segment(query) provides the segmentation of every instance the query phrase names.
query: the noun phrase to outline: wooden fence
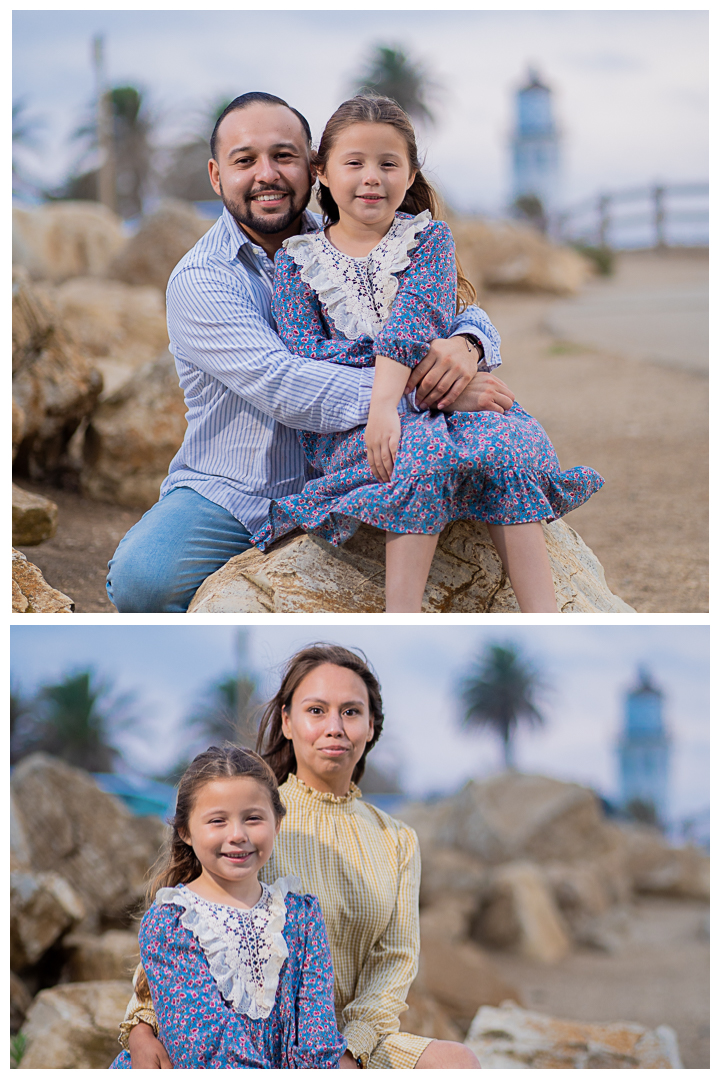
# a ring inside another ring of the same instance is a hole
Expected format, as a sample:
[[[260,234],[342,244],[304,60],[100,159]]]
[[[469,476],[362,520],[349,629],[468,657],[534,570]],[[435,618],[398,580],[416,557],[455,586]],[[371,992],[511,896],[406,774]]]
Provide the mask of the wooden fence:
[[[692,183],[652,185],[603,194],[583,202],[556,216],[551,225],[551,232],[560,240],[567,242],[581,242],[600,247],[663,247],[673,244],[707,244],[709,233],[708,182]]]

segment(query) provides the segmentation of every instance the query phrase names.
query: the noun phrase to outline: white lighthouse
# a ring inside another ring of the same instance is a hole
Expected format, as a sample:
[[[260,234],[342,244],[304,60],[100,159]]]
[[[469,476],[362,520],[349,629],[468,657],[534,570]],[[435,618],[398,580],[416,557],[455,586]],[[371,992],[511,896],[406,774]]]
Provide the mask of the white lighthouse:
[[[513,181],[512,198],[513,206],[529,217],[540,216],[532,213],[533,201],[537,200],[541,204],[542,215],[545,219],[558,208],[559,196],[559,136],[553,113],[552,91],[542,82],[538,73],[532,67],[528,73],[527,83],[516,92],[515,125],[512,137]]]

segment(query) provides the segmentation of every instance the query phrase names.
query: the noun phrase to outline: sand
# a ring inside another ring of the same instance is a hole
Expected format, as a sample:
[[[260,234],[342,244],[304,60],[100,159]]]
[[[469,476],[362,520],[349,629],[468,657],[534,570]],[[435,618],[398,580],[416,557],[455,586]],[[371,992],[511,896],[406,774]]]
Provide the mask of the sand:
[[[707,277],[707,257],[701,253],[630,253],[619,258],[616,276],[591,283],[574,302],[541,295],[489,293],[482,301],[503,337],[501,374],[522,405],[545,425],[564,467],[581,464],[593,465],[606,479],[605,487],[566,519],[596,553],[604,567],[610,588],[640,612],[707,612],[707,381],[700,362],[705,324],[698,296]],[[121,536],[142,515],[19,479],[20,485],[55,499],[60,508],[58,533],[52,541],[22,551],[41,568],[49,583],[74,598],[77,612],[113,612],[104,591],[105,566]],[[669,364],[667,351],[653,362],[641,358],[637,341],[649,338],[659,298],[673,290],[691,306],[681,321],[682,332],[669,345],[682,358],[685,339],[689,364],[678,361],[677,370]],[[609,325],[607,348],[598,337],[598,310]],[[634,305],[636,316],[627,346],[621,332]],[[573,328],[573,341],[557,336],[561,328]]]

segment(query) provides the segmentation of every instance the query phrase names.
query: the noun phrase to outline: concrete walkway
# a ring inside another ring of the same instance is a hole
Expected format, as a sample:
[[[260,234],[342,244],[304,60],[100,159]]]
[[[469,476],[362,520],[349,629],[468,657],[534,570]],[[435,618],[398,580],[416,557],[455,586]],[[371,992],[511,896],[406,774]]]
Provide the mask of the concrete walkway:
[[[708,329],[709,302],[708,279],[708,259],[706,251],[668,249],[664,251],[625,252],[617,257],[616,270],[612,277],[596,279],[577,296],[554,304],[547,315],[546,328],[559,340],[615,354],[631,360],[650,361],[678,367],[702,375],[707,375],[709,346]]]

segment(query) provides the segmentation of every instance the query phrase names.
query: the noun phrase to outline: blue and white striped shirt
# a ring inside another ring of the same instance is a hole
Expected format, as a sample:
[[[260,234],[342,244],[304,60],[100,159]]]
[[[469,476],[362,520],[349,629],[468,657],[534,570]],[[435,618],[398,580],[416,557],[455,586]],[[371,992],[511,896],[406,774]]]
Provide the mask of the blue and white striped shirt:
[[[347,430],[367,422],[374,368],[356,368],[307,359],[289,352],[277,335],[271,312],[273,263],[261,248],[254,245],[225,208],[220,219],[181,260],[170,277],[166,294],[169,337],[187,407],[187,433],[161,487],[160,499],[176,487],[188,487],[232,513],[252,534],[265,522],[270,500],[299,492],[312,474],[295,431],[332,432]],[[452,333],[472,333],[483,342],[488,369],[500,364],[499,336],[483,311],[470,307],[456,319]],[[305,212],[302,232],[316,231],[319,223],[312,214]]]

